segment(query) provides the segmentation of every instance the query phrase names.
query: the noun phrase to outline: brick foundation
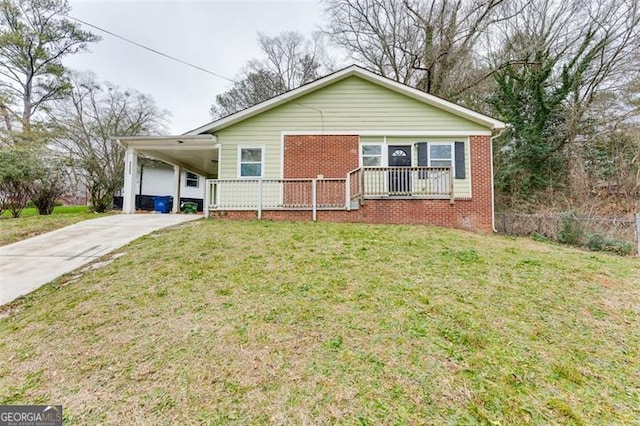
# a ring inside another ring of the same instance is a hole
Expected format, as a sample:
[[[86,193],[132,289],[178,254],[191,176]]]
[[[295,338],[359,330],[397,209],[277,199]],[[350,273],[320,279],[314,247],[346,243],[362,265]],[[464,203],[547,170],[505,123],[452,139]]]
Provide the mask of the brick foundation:
[[[366,200],[364,205],[358,210],[347,211],[343,210],[317,210],[317,221],[343,223],[401,224],[421,224],[463,229],[480,232],[491,232],[491,221],[483,224],[478,214],[474,211],[471,200],[456,201],[452,206],[447,200],[406,200]],[[262,215],[262,220],[287,221],[312,221],[312,212],[308,210],[263,210]],[[257,211],[225,211],[223,212],[211,212],[210,217],[215,219],[238,220],[257,220]]]
[[[463,229],[479,232],[492,233],[492,206],[491,145],[489,136],[471,136],[470,144],[472,199],[456,199],[453,205],[448,200],[432,199],[378,199],[366,200],[359,210],[318,210],[317,221],[336,222],[356,222],[382,224],[421,224]],[[344,178],[348,172],[358,167],[358,136],[328,136],[285,136],[285,149],[284,177],[288,179],[297,178],[314,178],[321,173],[326,178]],[[261,217],[266,220],[310,221],[312,217],[312,211],[286,210],[264,210]],[[210,217],[218,219],[245,220],[257,219],[257,211],[226,211],[224,212],[211,212]],[[342,203],[344,198],[344,190],[337,189],[328,201]],[[285,189],[285,200],[295,202],[300,197],[307,199],[311,194],[287,194]]]

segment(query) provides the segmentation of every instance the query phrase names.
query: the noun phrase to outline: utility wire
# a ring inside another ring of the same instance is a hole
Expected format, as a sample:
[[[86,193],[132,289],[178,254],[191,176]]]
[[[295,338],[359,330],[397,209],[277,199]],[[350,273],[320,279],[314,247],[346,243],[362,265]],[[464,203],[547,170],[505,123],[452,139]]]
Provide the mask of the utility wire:
[[[239,82],[199,66],[185,61],[144,45],[108,30],[69,15],[64,15],[68,18],[117,38],[141,48],[162,56],[171,60],[176,61],[182,64],[196,69],[235,84]],[[324,133],[324,116],[322,110],[297,102],[293,102],[296,104],[319,113],[322,127],[322,133]],[[273,97],[276,98],[285,99],[281,94],[277,94]]]
[[[214,76],[228,81],[234,83],[238,83],[232,79],[199,66],[185,61],[159,51],[117,34],[105,29],[82,20],[69,15],[65,15],[69,18],[83,24],[110,35],[134,45],[169,59],[183,64]]]

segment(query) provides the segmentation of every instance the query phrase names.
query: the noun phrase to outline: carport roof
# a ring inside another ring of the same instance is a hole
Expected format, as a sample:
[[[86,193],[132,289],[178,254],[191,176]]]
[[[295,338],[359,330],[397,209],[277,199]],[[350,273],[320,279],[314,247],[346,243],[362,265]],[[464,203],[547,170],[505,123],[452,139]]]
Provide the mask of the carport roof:
[[[115,136],[111,138],[120,143],[125,149],[130,148],[144,155],[178,166],[207,177],[217,175],[218,163],[218,148],[216,136],[208,134],[203,135],[135,136]]]

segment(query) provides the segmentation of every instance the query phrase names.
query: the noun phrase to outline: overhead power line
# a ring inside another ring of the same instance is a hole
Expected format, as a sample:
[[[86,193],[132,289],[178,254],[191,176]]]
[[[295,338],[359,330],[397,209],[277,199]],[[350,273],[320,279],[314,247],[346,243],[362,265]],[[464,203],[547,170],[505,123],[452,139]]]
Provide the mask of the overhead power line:
[[[65,15],[69,18],[83,24],[117,38],[144,49],[172,60],[222,79],[226,80],[232,83],[236,83],[236,81],[232,79],[194,64],[188,62],[175,57],[144,45],[108,30],[69,15]]]
[[[67,17],[78,22],[122,40],[129,43],[146,50],[182,64],[196,69],[206,73],[225,80],[235,84],[238,83],[237,81],[199,66],[180,59],[144,45],[128,38],[120,35],[113,32],[70,15],[64,15]],[[324,132],[324,116],[322,110],[297,102],[293,102],[296,104],[319,113],[322,126],[322,132]],[[273,97],[276,98],[285,99],[281,94],[277,94]]]

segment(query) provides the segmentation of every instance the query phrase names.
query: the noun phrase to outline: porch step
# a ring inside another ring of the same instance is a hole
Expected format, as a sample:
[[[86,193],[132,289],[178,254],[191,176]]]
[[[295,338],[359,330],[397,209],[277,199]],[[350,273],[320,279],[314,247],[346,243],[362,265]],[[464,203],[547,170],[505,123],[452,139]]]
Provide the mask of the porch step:
[[[350,203],[350,209],[353,210],[358,210],[360,207],[360,201],[358,200],[352,200]]]

